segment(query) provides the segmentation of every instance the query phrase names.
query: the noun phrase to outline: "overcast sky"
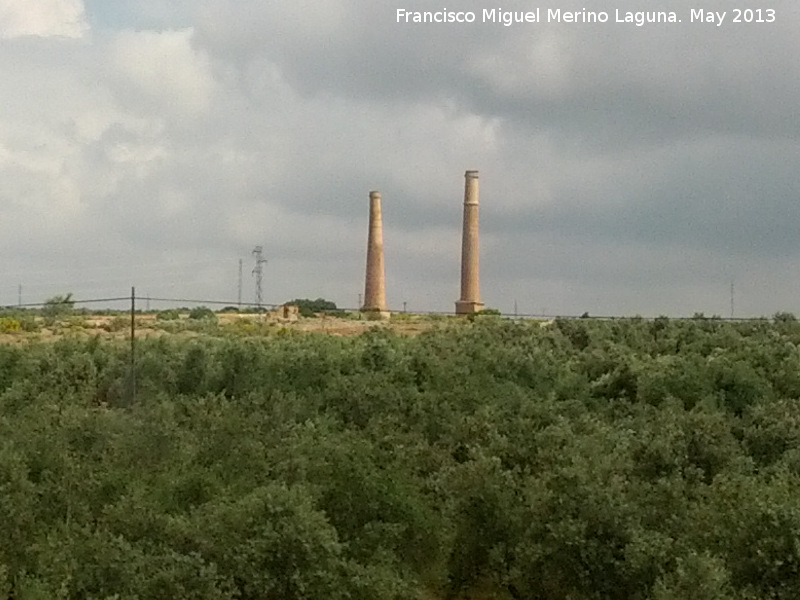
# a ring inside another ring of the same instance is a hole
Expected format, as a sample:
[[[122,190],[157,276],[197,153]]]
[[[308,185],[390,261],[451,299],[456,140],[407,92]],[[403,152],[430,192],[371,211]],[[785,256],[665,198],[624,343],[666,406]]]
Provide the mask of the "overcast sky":
[[[608,12],[608,23],[483,23],[482,12],[498,3],[465,1],[451,3],[477,14],[474,24],[397,23],[397,9],[440,11],[449,3],[351,0],[0,0],[0,304],[26,303],[71,291],[79,299],[125,296],[134,284],[141,295],[237,301],[239,259],[244,259],[243,300],[254,300],[253,247],[264,247],[264,300],[274,304],[298,297],[324,297],[348,308],[356,305],[364,284],[369,190],[382,191],[387,295],[391,309],[451,311],[458,296],[464,170],[481,171],[481,298],[488,307],[523,313],[633,315],[730,315],[732,281],[737,317],[800,311],[800,5],[794,0],[772,0],[773,23],[737,23],[730,2],[587,0],[582,4],[506,1],[502,10],[538,11],[545,22],[550,8]],[[616,24],[616,14],[642,6],[674,13],[681,23]],[[690,22],[696,8],[727,12],[722,24]]]

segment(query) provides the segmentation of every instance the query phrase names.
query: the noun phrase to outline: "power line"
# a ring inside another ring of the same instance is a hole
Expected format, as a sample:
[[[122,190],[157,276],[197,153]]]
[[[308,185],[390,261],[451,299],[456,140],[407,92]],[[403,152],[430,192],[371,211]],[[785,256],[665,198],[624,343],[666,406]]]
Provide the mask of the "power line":
[[[197,299],[181,298],[166,298],[152,297],[149,299],[153,301],[204,305],[214,305],[233,306],[235,303],[229,300],[225,301],[219,300]],[[282,305],[280,304],[272,304],[268,303],[264,304],[263,301],[261,306],[270,307],[277,307]],[[243,302],[243,306],[258,306],[258,303]]]
[[[544,309],[541,314],[519,313],[510,314],[501,312],[501,317],[538,320],[571,319],[580,320],[585,319],[602,321],[637,320],[652,321],[659,317],[649,317],[625,315],[588,315],[548,314]],[[216,305],[233,306],[234,302],[227,300],[213,300],[209,299],[152,297],[148,295],[138,298],[152,301],[200,305]],[[702,319],[700,320],[743,322],[768,320],[766,316],[754,317],[724,317],[670,316],[668,320],[684,321]],[[84,299],[70,299],[69,304],[91,304],[130,301],[135,307],[135,289],[131,289],[131,295],[110,297],[103,297]],[[46,306],[50,302],[39,302],[14,305],[0,306],[0,310],[35,308]],[[283,305],[277,304],[264,303],[262,298],[260,303],[243,302],[243,306],[257,306],[261,308],[275,309]],[[414,313],[421,316],[430,315],[436,315],[454,317],[452,311],[419,311]],[[359,307],[339,307],[338,310],[345,312],[359,312]]]
[[[116,302],[130,299],[130,296],[124,296],[122,297],[113,297],[81,300],[69,299],[68,304],[88,304],[93,303]],[[21,303],[16,306],[18,308],[34,308],[46,306],[50,302],[39,302],[37,303]],[[14,308],[12,307],[4,307],[7,308]]]

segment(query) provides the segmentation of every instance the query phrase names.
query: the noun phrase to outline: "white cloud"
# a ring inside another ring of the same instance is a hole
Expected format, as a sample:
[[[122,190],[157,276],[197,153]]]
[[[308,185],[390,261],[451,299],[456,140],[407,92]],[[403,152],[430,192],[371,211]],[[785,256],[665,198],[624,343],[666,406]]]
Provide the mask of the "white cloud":
[[[118,34],[112,45],[111,60],[119,86],[118,94],[120,102],[133,108],[165,111],[192,115],[201,114],[208,110],[215,86],[209,58],[205,53],[192,47],[193,29],[161,31],[129,31]]]
[[[534,40],[526,37],[508,35],[497,47],[473,56],[470,60],[476,75],[486,80],[499,94],[512,96],[553,99],[561,97],[573,87],[575,47],[580,41],[572,30],[550,28],[543,30]]]
[[[84,6],[82,0],[0,0],[0,38],[11,39],[26,36],[81,38],[89,29],[85,17]]]

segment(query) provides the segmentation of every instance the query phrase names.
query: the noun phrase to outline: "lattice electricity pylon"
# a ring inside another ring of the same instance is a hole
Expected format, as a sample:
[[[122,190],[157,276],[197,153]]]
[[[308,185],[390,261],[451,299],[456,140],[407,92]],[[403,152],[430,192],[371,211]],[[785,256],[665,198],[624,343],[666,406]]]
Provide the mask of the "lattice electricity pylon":
[[[255,258],[255,266],[252,272],[256,277],[256,303],[258,312],[262,311],[263,298],[262,294],[263,272],[263,265],[267,263],[267,259],[263,258],[263,246],[256,246],[252,253]]]

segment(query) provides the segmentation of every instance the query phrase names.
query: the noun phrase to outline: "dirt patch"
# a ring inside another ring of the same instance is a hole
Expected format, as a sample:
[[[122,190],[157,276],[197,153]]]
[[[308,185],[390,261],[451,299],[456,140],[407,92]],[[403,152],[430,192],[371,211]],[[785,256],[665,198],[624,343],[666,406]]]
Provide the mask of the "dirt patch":
[[[375,328],[388,329],[400,335],[414,336],[439,326],[449,318],[418,315],[396,315],[387,321],[378,321],[349,317],[321,316],[310,318],[281,319],[269,314],[220,313],[215,323],[188,319],[186,314],[173,321],[157,321],[155,315],[136,315],[136,338],[141,339],[166,336],[193,337],[207,335],[271,335],[289,332],[299,332],[340,336],[356,336]],[[0,345],[16,345],[40,341],[54,341],[67,337],[87,338],[94,337],[110,340],[123,341],[130,338],[130,316],[88,315],[82,318],[73,317],[66,321],[48,327],[41,324],[38,331],[30,332],[21,331],[0,334]]]

